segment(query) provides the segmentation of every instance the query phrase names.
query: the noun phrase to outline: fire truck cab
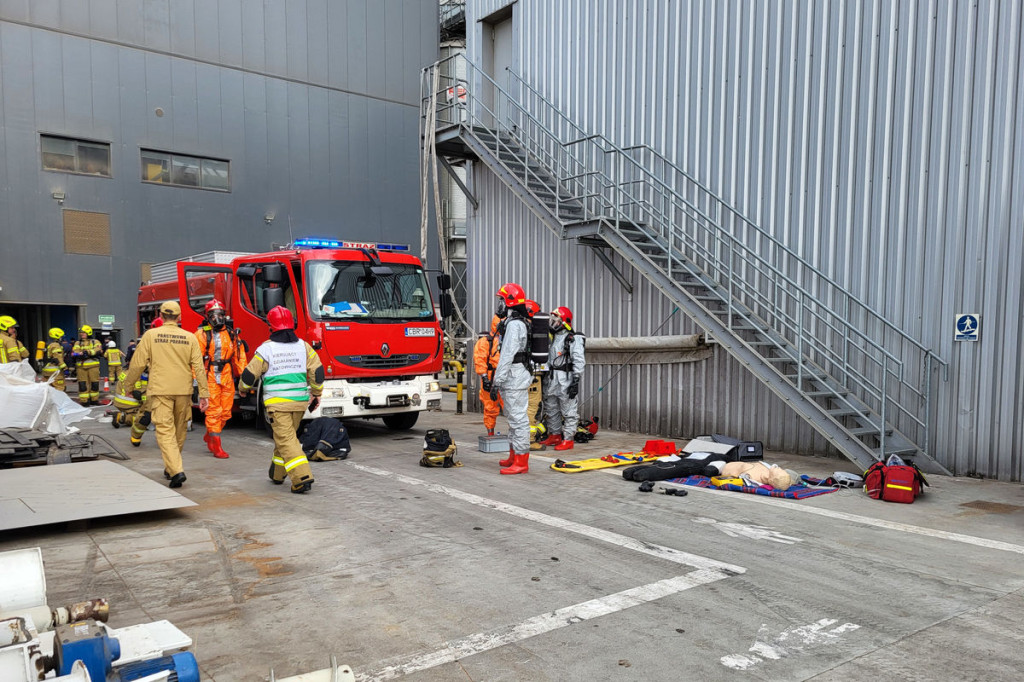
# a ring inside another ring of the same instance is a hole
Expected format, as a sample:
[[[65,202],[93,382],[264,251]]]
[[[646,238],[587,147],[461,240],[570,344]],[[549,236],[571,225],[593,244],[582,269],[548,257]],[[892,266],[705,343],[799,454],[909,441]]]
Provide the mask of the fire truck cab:
[[[440,409],[441,395],[438,379],[443,363],[443,341],[439,318],[451,314],[450,281],[447,275],[439,275],[440,311],[435,310],[423,265],[404,245],[303,238],[281,250],[257,254],[233,254],[228,262],[201,262],[191,259],[153,266],[152,273],[169,272],[173,263],[175,276],[172,282],[154,282],[141,288],[139,297],[140,329],[147,328],[162,300],[179,299],[182,309],[182,327],[192,332],[205,324],[203,308],[214,296],[224,302],[230,321],[250,355],[270,336],[266,313],[277,305],[290,309],[296,321],[296,333],[317,351],[327,377],[319,407],[304,417],[380,418],[392,429],[411,429],[422,410]],[[241,411],[254,411],[263,422],[262,393],[260,386],[249,399],[235,401]]]

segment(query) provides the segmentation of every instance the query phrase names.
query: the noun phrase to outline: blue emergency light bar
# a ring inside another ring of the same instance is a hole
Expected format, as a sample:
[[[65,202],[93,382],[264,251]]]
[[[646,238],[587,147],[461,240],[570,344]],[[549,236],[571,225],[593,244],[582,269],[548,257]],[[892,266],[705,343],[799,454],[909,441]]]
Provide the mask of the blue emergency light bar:
[[[294,245],[295,248],[358,248],[374,249],[382,251],[404,252],[408,252],[410,249],[409,245],[401,244],[366,242],[359,242],[319,238],[304,238],[295,240]]]

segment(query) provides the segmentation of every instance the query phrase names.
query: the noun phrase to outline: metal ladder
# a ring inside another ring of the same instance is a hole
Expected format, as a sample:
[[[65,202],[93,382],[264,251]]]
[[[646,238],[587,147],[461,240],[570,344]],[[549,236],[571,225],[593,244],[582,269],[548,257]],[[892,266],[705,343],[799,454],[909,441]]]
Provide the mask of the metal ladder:
[[[942,359],[728,204],[658,152],[644,145],[620,148],[602,135],[583,132],[562,111],[510,70],[504,87],[459,53],[423,70],[422,109],[435,108],[434,134],[438,156],[478,158],[559,237],[614,250],[707,331],[717,343],[752,372],[840,452],[863,470],[895,453],[927,471],[949,474],[928,452],[934,373],[949,369]]]

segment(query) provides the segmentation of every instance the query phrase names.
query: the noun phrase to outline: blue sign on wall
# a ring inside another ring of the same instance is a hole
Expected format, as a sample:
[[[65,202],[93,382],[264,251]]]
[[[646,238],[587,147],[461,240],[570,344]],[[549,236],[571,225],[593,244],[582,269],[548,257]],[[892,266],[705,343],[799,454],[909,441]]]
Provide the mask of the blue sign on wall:
[[[954,338],[955,341],[979,341],[980,314],[962,314],[956,315]]]

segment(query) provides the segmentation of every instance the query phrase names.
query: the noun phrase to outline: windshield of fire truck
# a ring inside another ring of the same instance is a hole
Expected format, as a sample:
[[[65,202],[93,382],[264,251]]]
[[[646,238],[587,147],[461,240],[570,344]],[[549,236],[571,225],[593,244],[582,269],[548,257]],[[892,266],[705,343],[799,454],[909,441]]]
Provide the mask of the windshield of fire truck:
[[[307,268],[307,285],[310,314],[316,319],[346,319],[373,322],[434,321],[434,313],[425,276],[421,267],[405,264],[389,264],[371,269],[371,263],[360,261],[325,261],[309,261]]]

